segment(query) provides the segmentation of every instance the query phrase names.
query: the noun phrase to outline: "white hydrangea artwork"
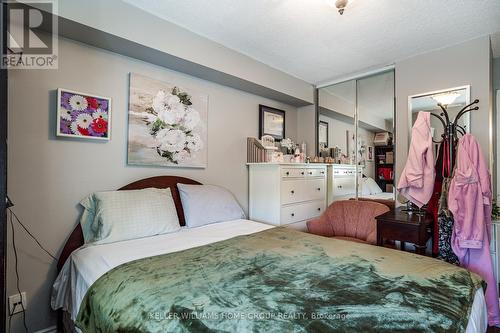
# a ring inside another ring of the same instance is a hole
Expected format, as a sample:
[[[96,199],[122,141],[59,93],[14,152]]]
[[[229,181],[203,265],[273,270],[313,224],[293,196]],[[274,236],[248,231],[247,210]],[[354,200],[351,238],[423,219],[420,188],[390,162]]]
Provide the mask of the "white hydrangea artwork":
[[[207,131],[208,109],[208,95],[204,94],[172,84],[156,80],[138,74],[130,73],[129,112],[128,157],[128,164],[139,165],[172,166],[183,167],[207,167]]]

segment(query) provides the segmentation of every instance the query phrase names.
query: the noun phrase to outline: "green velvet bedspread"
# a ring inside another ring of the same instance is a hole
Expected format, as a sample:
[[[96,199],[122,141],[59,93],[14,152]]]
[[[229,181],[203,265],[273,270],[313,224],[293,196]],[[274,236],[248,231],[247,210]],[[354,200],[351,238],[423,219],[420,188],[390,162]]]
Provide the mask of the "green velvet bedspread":
[[[265,231],[179,252],[146,258],[124,264],[110,271],[96,281],[88,291],[80,308],[76,324],[84,332],[334,332],[465,332],[475,292],[482,286],[482,280],[476,275],[464,269],[430,258],[389,249],[311,235],[286,228],[274,228]]]

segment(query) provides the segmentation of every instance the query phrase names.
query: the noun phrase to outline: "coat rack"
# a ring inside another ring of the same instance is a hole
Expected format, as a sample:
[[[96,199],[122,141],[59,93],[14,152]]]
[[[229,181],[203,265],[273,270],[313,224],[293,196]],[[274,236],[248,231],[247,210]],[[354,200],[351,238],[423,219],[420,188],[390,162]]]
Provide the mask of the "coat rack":
[[[449,157],[451,166],[450,170],[453,170],[455,161],[455,155],[454,157],[456,143],[457,143],[459,134],[461,135],[465,135],[466,129],[458,124],[459,119],[465,114],[472,111],[480,109],[478,106],[472,107],[474,105],[479,103],[478,98],[471,103],[462,108],[458,113],[453,121],[451,121],[446,107],[440,103],[436,104],[441,108],[442,112],[439,115],[431,112],[430,114],[435,117],[439,119],[443,126],[444,131],[441,137],[444,138],[440,141],[433,141],[437,143],[440,143],[446,140],[449,142],[448,149],[449,147]]]

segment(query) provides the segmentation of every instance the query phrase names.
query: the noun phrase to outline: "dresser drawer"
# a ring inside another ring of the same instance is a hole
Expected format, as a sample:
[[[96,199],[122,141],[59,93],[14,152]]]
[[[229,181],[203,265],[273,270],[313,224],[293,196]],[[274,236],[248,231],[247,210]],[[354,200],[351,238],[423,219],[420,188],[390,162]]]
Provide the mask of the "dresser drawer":
[[[333,195],[336,196],[343,196],[348,195],[355,194],[355,179],[353,178],[342,178],[338,179],[334,179],[333,184]]]
[[[321,215],[325,208],[325,204],[323,200],[317,201],[304,203],[285,206],[281,207],[281,224],[284,225],[297,222],[311,219]]]
[[[282,205],[304,201],[308,194],[307,191],[306,180],[283,180],[281,184],[281,203]]]
[[[326,187],[325,180],[323,179],[308,179],[305,183],[305,200],[319,200],[325,198],[326,192]]]
[[[326,173],[326,170],[323,168],[309,168],[311,169],[306,169],[306,176],[309,177],[325,177]]]
[[[282,168],[281,172],[281,176],[284,178],[298,178],[305,177],[306,175],[306,169],[302,168]]]

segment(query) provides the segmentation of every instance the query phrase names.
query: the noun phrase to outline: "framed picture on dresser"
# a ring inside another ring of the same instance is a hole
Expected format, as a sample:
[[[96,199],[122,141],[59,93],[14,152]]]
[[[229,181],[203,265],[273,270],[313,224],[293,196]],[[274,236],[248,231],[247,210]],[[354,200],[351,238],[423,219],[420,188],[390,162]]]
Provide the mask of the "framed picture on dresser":
[[[319,146],[322,148],[328,148],[329,146],[328,135],[329,137],[329,126],[328,122],[322,121],[321,122],[320,120],[318,129],[319,139]]]
[[[262,105],[259,105],[259,139],[265,135],[269,135],[273,137],[279,141],[285,138],[285,111],[278,109]]]

